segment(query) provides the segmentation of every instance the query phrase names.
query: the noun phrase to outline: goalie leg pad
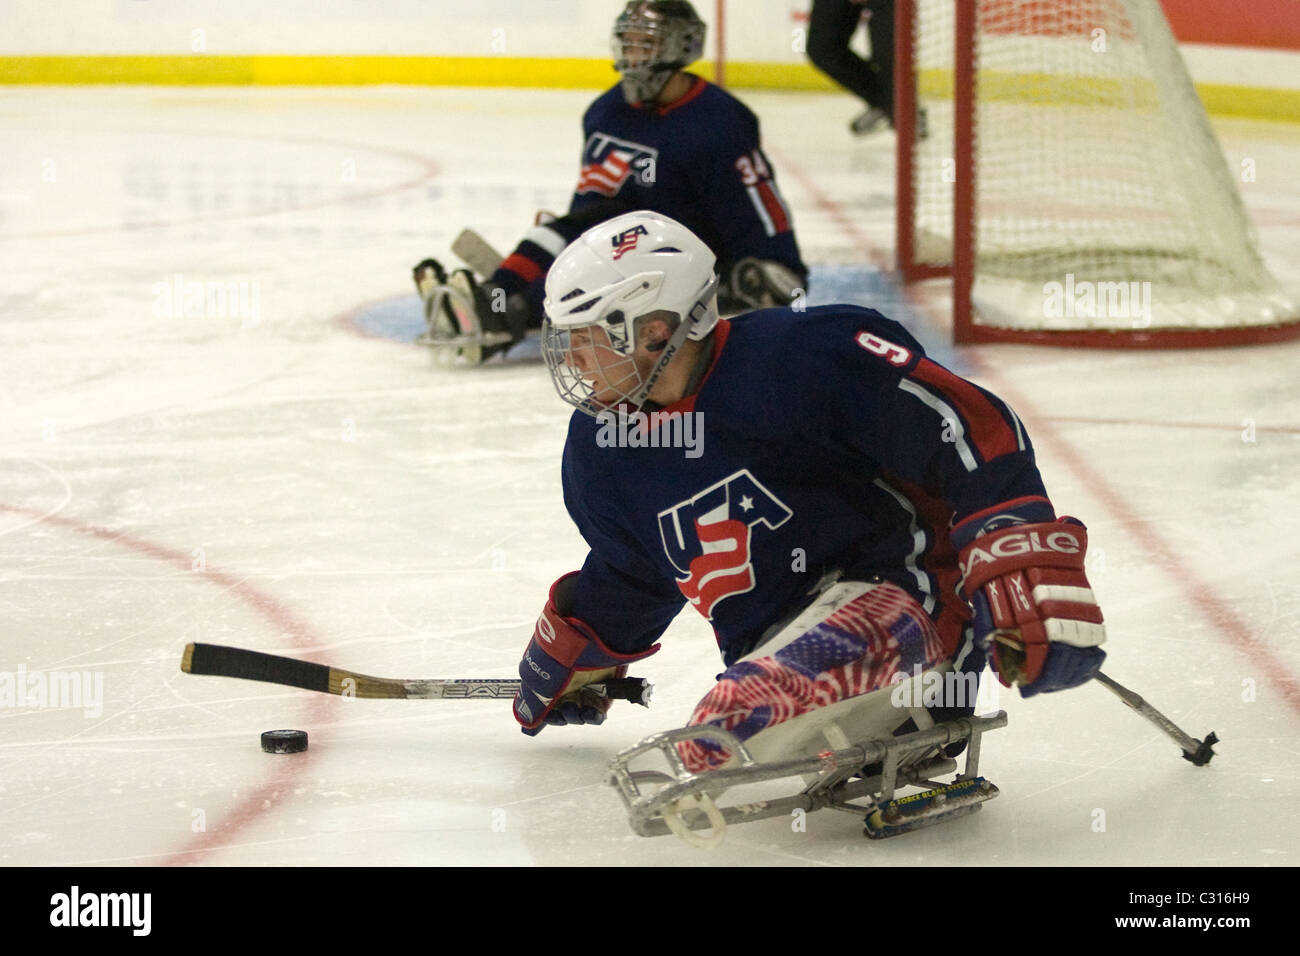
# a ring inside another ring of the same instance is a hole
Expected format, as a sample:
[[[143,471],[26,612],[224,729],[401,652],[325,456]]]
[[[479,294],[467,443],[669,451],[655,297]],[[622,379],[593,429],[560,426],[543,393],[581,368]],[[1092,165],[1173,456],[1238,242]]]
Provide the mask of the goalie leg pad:
[[[906,591],[890,583],[845,582],[832,586],[812,606],[770,640],[728,668],[695,708],[689,726],[707,724],[722,728],[743,741],[800,716],[889,686],[898,674],[911,675],[916,668],[928,668],[944,658],[943,642],[932,620]],[[678,751],[688,769],[697,773],[725,765],[731,755],[712,740],[693,740],[678,744]]]
[[[727,290],[735,303],[746,309],[754,309],[789,306],[805,294],[806,280],[778,262],[747,257],[737,261],[731,270]]]

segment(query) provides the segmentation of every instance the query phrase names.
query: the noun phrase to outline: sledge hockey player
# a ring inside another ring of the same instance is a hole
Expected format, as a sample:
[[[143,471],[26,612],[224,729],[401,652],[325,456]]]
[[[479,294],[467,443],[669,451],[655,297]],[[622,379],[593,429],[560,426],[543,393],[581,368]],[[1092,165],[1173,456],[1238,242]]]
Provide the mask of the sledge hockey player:
[[[414,268],[415,283],[425,303],[431,343],[452,338],[496,343],[482,350],[482,359],[507,348],[541,325],[544,277],[555,257],[587,228],[627,211],[652,209],[688,224],[717,254],[724,280],[721,290],[724,312],[789,303],[806,287],[807,271],[799,255],[790,216],[760,145],[758,121],[749,109],[721,88],[683,70],[702,55],[706,26],[686,0],[633,0],[618,17],[613,28],[613,51],[620,82],[593,102],[583,117],[584,144],[579,178],[567,215],[538,222],[483,283],[465,269],[448,276],[435,260],[425,260]]]
[[[942,665],[978,675],[989,658],[1001,682],[1028,696],[1077,686],[1093,677],[1104,657],[1102,616],[1085,577],[1086,529],[1078,520],[1055,515],[1022,425],[1004,401],[936,364],[903,327],[872,310],[847,305],[757,310],[730,320],[718,318],[715,256],[701,239],[665,215],[637,211],[595,226],[558,256],[547,277],[542,350],[560,397],[574,407],[561,467],[565,506],[591,549],[583,565],[553,584],[519,669],[523,685],[513,704],[515,717],[529,736],[552,724],[600,724],[609,703],[585,688],[658,651],[657,640],[686,602],[712,623],[726,669],[695,709],[690,725],[713,724],[746,741],[801,716],[889,686],[895,677]],[[728,756],[700,741],[682,753],[693,772],[717,766]],[[959,715],[973,712],[973,698],[949,702]]]

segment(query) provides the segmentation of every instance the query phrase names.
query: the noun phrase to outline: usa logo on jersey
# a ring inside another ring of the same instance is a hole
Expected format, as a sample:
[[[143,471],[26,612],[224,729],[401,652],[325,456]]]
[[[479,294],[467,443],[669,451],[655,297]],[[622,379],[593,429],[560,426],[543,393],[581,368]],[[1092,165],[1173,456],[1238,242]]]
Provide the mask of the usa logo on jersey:
[[[629,179],[643,186],[651,186],[654,182],[658,150],[601,133],[595,133],[589,139],[584,149],[582,169],[576,193],[594,192],[609,197],[615,196]]]
[[[742,469],[689,499],[658,514],[664,552],[680,574],[677,583],[684,596],[707,619],[712,620],[715,606],[726,598],[753,590],[755,583],[750,547],[752,528],[759,524],[775,530],[793,515],[793,511],[755,479],[747,469]]]

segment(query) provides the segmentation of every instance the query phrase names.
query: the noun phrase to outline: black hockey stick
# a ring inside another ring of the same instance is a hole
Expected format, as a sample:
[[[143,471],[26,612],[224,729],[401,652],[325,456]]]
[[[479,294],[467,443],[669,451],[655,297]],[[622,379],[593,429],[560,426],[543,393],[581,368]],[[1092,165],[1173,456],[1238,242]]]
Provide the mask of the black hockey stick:
[[[373,677],[313,662],[267,654],[247,649],[191,642],[186,646],[180,669],[189,674],[220,676],[262,681],[348,697],[402,699],[513,699],[522,684],[519,680],[499,679],[420,679],[408,680]],[[653,687],[646,679],[620,678],[584,687],[610,699],[626,700],[648,707]]]
[[[1099,671],[1093,676],[1096,680],[1119,697],[1124,703],[1158,727],[1179,744],[1183,751],[1183,757],[1197,766],[1207,765],[1214,755],[1213,745],[1219,742],[1215,732],[1210,732],[1204,740],[1192,738],[1166,717],[1150,705],[1140,696],[1124,687],[1103,673]]]

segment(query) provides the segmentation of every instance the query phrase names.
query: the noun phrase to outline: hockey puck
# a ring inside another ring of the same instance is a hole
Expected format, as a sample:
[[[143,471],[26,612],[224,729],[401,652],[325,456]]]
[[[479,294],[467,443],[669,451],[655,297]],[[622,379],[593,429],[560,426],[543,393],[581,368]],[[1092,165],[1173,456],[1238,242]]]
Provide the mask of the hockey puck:
[[[264,752],[278,754],[300,753],[308,750],[308,736],[306,732],[298,730],[272,730],[261,733],[261,747]]]

